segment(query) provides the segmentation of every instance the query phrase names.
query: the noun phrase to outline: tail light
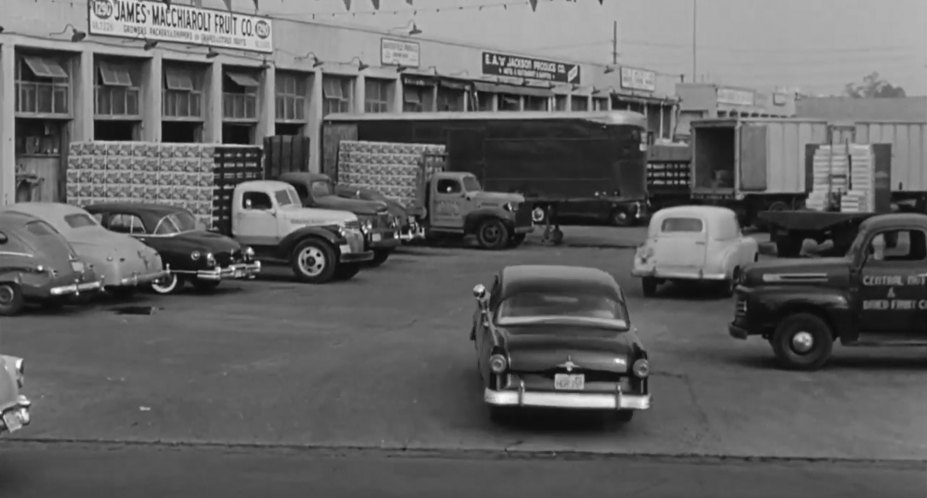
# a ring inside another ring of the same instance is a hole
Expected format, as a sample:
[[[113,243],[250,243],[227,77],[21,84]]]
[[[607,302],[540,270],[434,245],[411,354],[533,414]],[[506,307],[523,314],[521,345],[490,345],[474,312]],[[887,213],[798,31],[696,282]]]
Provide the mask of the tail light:
[[[504,372],[508,366],[506,358],[502,355],[497,354],[490,356],[489,361],[490,367],[493,373],[500,374]]]
[[[644,358],[639,358],[633,363],[632,367],[632,371],[636,377],[643,379],[648,377],[650,372],[649,361]]]

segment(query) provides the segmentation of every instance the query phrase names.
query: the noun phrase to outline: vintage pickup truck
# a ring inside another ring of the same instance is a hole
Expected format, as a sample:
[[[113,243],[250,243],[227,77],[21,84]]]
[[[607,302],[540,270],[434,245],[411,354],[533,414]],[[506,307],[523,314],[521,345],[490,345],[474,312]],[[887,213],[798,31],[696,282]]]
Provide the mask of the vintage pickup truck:
[[[874,215],[861,223],[855,239],[844,257],[780,259],[755,263],[744,271],[738,286],[734,320],[728,326],[730,335],[741,340],[755,334],[768,340],[777,359],[784,367],[809,370],[821,368],[831,356],[833,343],[839,340],[844,346],[927,346],[927,215],[911,213]]]

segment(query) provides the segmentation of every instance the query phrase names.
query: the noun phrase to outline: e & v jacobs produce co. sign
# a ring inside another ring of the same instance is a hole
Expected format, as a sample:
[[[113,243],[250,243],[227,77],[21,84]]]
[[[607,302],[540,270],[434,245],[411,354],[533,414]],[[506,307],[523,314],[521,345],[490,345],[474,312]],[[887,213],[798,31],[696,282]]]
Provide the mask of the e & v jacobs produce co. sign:
[[[89,34],[153,41],[160,41],[209,46],[219,48],[268,53],[273,53],[272,25],[270,20],[259,16],[244,15],[220,10],[199,8],[160,1],[142,0],[89,0],[88,5]]]
[[[497,53],[493,52],[482,52],[482,71],[484,75],[509,77],[557,83],[580,84],[580,69],[579,65]]]

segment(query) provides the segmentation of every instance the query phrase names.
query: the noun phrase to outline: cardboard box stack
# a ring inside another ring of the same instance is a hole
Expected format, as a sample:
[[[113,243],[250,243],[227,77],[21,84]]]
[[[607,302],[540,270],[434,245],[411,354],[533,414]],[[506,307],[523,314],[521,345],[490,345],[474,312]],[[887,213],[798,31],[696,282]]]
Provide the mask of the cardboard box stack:
[[[445,145],[355,141],[341,141],[339,145],[337,170],[339,183],[375,190],[408,208],[416,204],[419,180],[422,169],[422,162],[425,154],[445,154]]]

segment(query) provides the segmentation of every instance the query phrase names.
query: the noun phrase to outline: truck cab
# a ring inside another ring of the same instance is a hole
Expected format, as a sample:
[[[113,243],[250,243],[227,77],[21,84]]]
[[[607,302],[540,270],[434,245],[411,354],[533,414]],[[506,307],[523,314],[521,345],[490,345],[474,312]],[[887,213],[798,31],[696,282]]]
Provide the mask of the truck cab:
[[[735,316],[728,328],[733,337],[743,339],[755,334],[768,340],[778,361],[785,367],[810,370],[822,367],[830,357],[833,343],[839,340],[844,346],[927,346],[927,215],[911,213],[874,215],[861,223],[855,239],[844,257],[804,259],[781,259],[753,264],[745,272],[736,292]]]
[[[401,242],[399,237],[400,223],[396,217],[390,214],[386,203],[360,199],[348,199],[337,195],[334,183],[329,175],[305,172],[288,172],[279,176],[278,180],[290,184],[296,191],[303,207],[339,210],[354,213],[360,222],[365,239],[366,248],[374,252],[373,264],[377,266],[383,263]]]
[[[489,249],[501,249],[506,247],[519,245],[533,229],[530,208],[526,203],[524,196],[514,193],[488,192],[483,190],[479,180],[472,173],[439,171],[431,174],[424,184],[427,219],[427,231],[432,236],[443,234],[473,235],[481,247]]]
[[[354,276],[359,270],[359,264],[373,259],[373,251],[366,250],[363,232],[357,216],[347,211],[303,207],[294,187],[285,182],[261,180],[242,182],[235,187],[232,197],[232,210],[231,236],[240,242],[251,246],[259,260],[271,263],[290,263],[298,280],[310,283],[323,283],[336,279],[346,279]]]

